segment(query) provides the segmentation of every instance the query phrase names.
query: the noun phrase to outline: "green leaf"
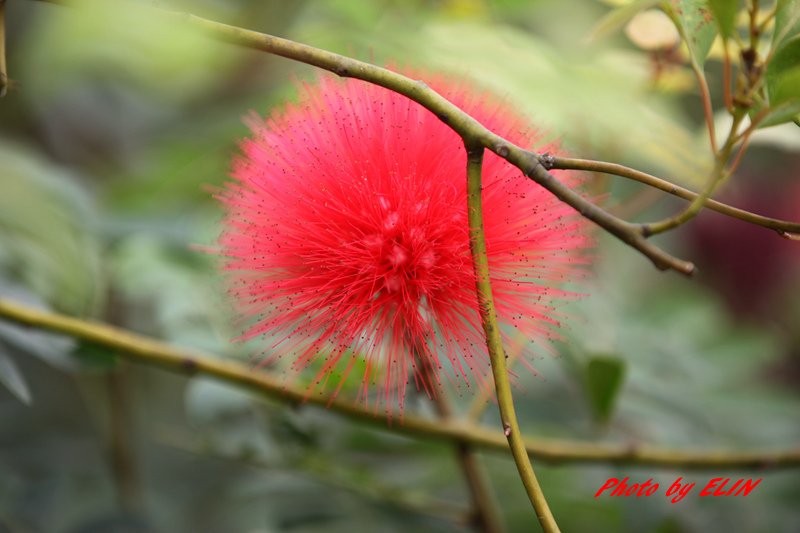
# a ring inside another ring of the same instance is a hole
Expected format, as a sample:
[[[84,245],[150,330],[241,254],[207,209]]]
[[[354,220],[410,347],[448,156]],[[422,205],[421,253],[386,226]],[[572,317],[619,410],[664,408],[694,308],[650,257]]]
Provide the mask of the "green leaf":
[[[717,32],[714,17],[705,0],[671,0],[665,7],[666,12],[671,16],[688,47],[692,59],[698,66],[702,67],[709,52]]]
[[[775,24],[772,47],[777,53],[782,46],[788,41],[800,35],[800,3],[795,0],[778,0],[776,9]]]
[[[654,7],[660,0],[637,0],[612,10],[603,17],[594,27],[590,33],[588,39],[591,42],[599,40],[619,30],[638,13],[642,11]]]
[[[86,341],[80,341],[78,345],[72,353],[72,356],[78,360],[88,369],[109,370],[115,368],[118,362],[118,358],[116,354],[107,347]]]
[[[762,129],[790,122],[794,122],[797,123],[800,118],[800,100],[794,100],[773,108],[772,107],[763,120],[759,123],[758,128]]]
[[[708,0],[709,6],[715,18],[721,35],[727,38],[732,36],[735,30],[736,17],[739,10],[739,1],[727,0]]]
[[[772,59],[767,65],[766,78],[766,85],[770,110],[761,127],[792,121],[800,111],[800,35],[784,43],[782,47],[776,51]]]
[[[18,399],[26,405],[30,405],[32,399],[30,391],[26,382],[23,376],[12,359],[4,352],[0,349],[0,382]]]
[[[78,315],[90,314],[99,307],[103,293],[99,246],[93,215],[92,201],[76,179],[64,169],[45,162],[37,155],[11,145],[2,145],[0,149],[2,172],[0,192],[0,276],[19,282],[59,310]]]
[[[610,417],[625,376],[625,362],[619,358],[611,355],[597,355],[591,357],[586,368],[587,388],[593,412],[597,421],[606,422]]]

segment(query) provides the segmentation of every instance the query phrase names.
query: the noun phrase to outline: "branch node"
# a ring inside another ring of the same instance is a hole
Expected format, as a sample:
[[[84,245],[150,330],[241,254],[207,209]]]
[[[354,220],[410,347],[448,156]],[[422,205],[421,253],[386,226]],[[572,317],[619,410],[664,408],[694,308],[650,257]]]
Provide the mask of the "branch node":
[[[781,230],[778,230],[777,233],[782,237],[786,239],[796,241],[800,241],[800,233],[794,233]]]
[[[496,145],[495,144],[494,151],[496,154],[504,159],[508,157],[510,152],[508,146],[504,144],[500,143]]]
[[[538,157],[539,162],[545,169],[550,170],[554,168],[556,160],[552,154],[548,153],[545,153]]]
[[[198,364],[194,359],[188,357],[181,360],[181,366],[188,375],[193,375],[197,373],[199,369]]]

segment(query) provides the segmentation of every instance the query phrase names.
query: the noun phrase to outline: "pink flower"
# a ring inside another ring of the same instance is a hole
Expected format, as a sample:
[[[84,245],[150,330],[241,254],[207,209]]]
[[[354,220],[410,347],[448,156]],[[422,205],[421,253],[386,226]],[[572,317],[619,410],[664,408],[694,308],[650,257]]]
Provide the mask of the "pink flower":
[[[444,374],[454,383],[482,384],[491,371],[478,311],[468,237],[465,166],[466,156],[461,139],[429,111],[400,95],[360,81],[323,78],[314,86],[303,86],[299,102],[274,113],[265,121],[255,114],[246,121],[254,134],[240,145],[244,155],[235,161],[231,181],[218,195],[227,210],[221,241],[230,291],[248,325],[243,338],[266,336],[265,363],[281,366],[293,376],[312,365],[317,371],[308,393],[324,394],[330,380],[340,384],[329,392],[332,399],[354,367],[362,376],[359,399],[402,411],[409,381],[433,396]],[[576,214],[499,157],[487,152],[484,164],[485,229],[494,296],[506,343],[522,335],[544,346],[558,324],[554,301],[571,295],[555,286],[580,275],[583,250],[590,246],[582,220]],[[432,81],[431,86],[492,130],[519,145],[530,146],[537,136],[506,107],[476,97],[446,81]],[[379,394],[369,396],[373,385]]]

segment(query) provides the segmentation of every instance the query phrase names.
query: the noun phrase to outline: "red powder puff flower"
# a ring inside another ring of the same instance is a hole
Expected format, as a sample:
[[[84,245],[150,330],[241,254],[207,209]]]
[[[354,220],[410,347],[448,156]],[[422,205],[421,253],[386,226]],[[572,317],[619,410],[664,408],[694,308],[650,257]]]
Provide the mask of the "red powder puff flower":
[[[428,110],[398,94],[360,81],[324,78],[315,85],[303,87],[299,102],[271,115],[266,121],[255,115],[246,120],[254,135],[241,144],[243,155],[234,162],[232,181],[217,195],[227,208],[221,241],[230,290],[248,324],[244,337],[266,336],[266,363],[280,363],[294,375],[311,366],[318,370],[308,394],[334,388],[328,382],[338,382],[331,398],[355,367],[363,374],[359,397],[368,402],[370,386],[378,388],[375,405],[403,407],[408,381],[434,395],[443,374],[459,378],[450,381],[482,384],[491,371],[479,316],[468,236],[465,153],[461,139]],[[506,343],[521,335],[543,344],[557,324],[552,302],[570,295],[554,285],[580,274],[581,253],[589,244],[580,217],[496,155],[488,153],[484,163],[485,230],[494,296]],[[468,95],[466,91],[441,80],[430,85],[493,131],[519,145],[530,146],[537,136],[506,108]]]

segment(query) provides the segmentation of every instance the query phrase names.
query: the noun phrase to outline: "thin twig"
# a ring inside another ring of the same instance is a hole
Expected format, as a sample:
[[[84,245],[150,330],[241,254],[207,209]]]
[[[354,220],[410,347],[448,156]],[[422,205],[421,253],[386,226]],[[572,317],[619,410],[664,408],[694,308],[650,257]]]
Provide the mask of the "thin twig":
[[[560,532],[537,479],[524,443],[516,415],[506,364],[506,357],[502,342],[493,299],[483,223],[482,196],[482,170],[484,147],[479,143],[464,142],[467,153],[467,192],[470,247],[475,274],[480,316],[486,339],[486,343],[491,364],[502,425],[521,479],[538,518],[540,524],[545,533]]]
[[[699,194],[652,175],[621,165],[599,161],[560,157],[551,157],[552,168],[598,172],[614,175],[634,180],[686,200],[692,201],[699,197]],[[782,233],[800,233],[800,222],[785,221],[760,215],[722,203],[712,199],[705,199],[703,206],[721,214]]]
[[[729,113],[733,113],[734,109],[733,105],[731,89],[731,60],[728,39],[722,39],[723,47],[723,103],[725,108]]]
[[[504,435],[476,424],[459,422],[434,421],[404,413],[402,424],[387,425],[387,419],[360,405],[337,399],[331,400],[320,395],[308,396],[305,390],[284,383],[264,371],[256,371],[241,363],[223,360],[216,356],[173,346],[151,338],[107,325],[40,310],[0,298],[0,316],[19,324],[67,335],[74,338],[105,347],[134,362],[189,376],[201,375],[216,379],[284,403],[315,405],[384,430],[424,438],[466,443],[489,450],[507,452],[508,446]],[[684,451],[629,443],[623,445],[570,440],[525,438],[525,449],[540,460],[555,463],[604,463],[641,466],[654,466],[675,469],[733,469],[800,468],[800,447],[781,451],[736,452],[726,450]],[[395,413],[391,417],[396,420],[400,416]]]
[[[697,215],[719,186],[727,179],[730,174],[726,172],[726,166],[737,141],[737,133],[740,124],[745,115],[745,111],[737,108],[734,113],[733,120],[726,140],[719,152],[715,154],[714,166],[709,176],[708,183],[701,193],[695,197],[685,209],[674,216],[658,221],[641,225],[642,231],[648,236],[662,233],[678,227],[692,219]]]
[[[757,50],[760,33],[760,27],[757,22],[757,18],[759,10],[759,0],[751,0],[751,6],[749,10],[749,24],[750,44],[751,50]]]
[[[645,236],[657,235],[681,226],[695,217],[703,208],[706,202],[726,177],[725,168],[736,138],[736,131],[743,116],[743,112],[735,112],[730,132],[721,150],[717,150],[716,134],[714,130],[714,114],[711,104],[711,97],[709,93],[705,75],[696,60],[692,57],[692,69],[697,77],[697,82],[703,102],[703,114],[711,143],[711,150],[714,155],[714,167],[708,178],[708,182],[702,192],[690,202],[683,211],[666,219],[641,225],[640,227]]]
[[[717,147],[716,137],[713,114],[713,109],[709,90],[706,78],[702,69],[693,58],[691,62],[691,67],[697,78],[703,106],[704,117],[708,131],[710,145],[712,153],[716,156],[718,152]]]
[[[742,158],[748,147],[753,134],[762,120],[765,118],[768,113],[768,109],[764,109],[757,114],[753,119],[749,127],[737,138],[737,142],[742,142],[738,150],[732,160],[727,171],[728,176],[732,175],[736,170],[741,162]]]
[[[764,34],[767,28],[770,23],[774,18],[777,12],[779,3],[777,1],[773,7],[758,27],[759,34]]]
[[[630,246],[638,250],[650,259],[659,270],[673,269],[686,275],[693,275],[695,267],[693,263],[675,258],[656,246],[647,240],[648,233],[639,225],[629,223],[614,216],[591,202],[587,202],[580,214],[605,229]],[[531,166],[525,174],[566,203],[576,202],[575,197],[582,198],[576,193],[555,179],[546,169],[551,168],[549,157],[542,156],[539,163]]]

